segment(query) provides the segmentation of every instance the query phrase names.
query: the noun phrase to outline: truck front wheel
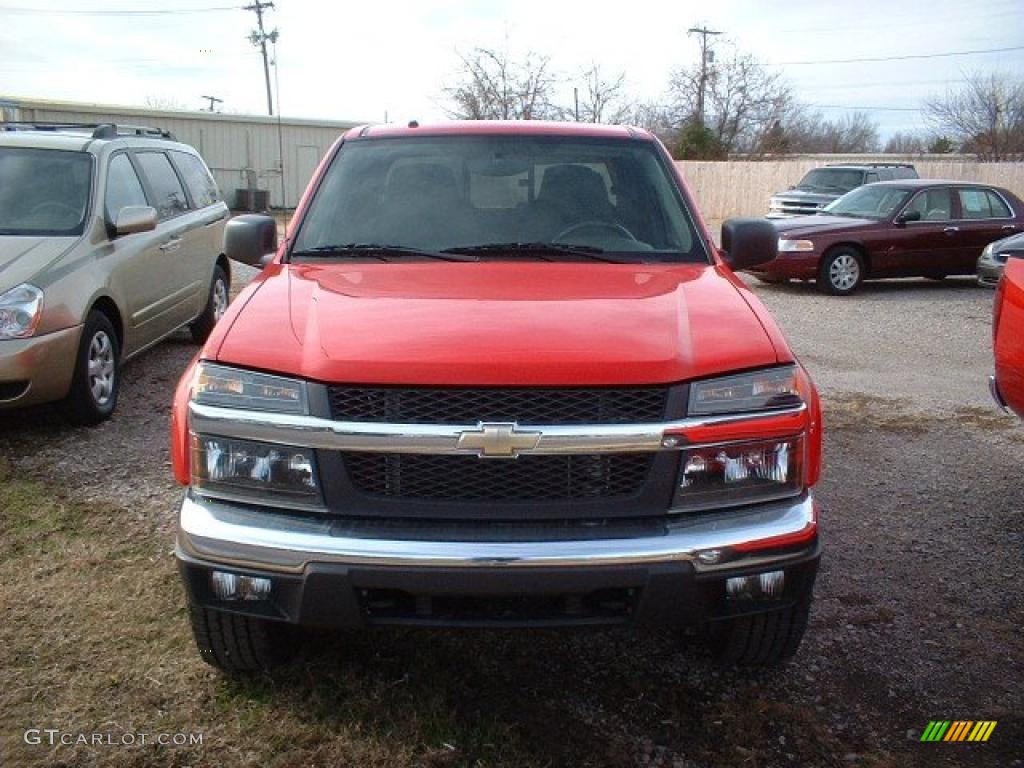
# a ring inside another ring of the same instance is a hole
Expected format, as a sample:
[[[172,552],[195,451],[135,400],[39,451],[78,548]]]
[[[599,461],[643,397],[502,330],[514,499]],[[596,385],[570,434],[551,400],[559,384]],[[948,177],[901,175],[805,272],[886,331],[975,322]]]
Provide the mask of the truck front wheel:
[[[295,650],[295,639],[290,627],[282,623],[238,614],[218,611],[190,603],[190,618],[195,639],[200,655],[207,663],[228,673],[243,674],[268,670],[285,662]]]
[[[745,616],[740,616],[716,622],[710,634],[713,652],[723,662],[747,666],[772,666],[788,660],[794,656],[799,647],[807,626],[811,601],[809,593],[787,607],[768,612]]]

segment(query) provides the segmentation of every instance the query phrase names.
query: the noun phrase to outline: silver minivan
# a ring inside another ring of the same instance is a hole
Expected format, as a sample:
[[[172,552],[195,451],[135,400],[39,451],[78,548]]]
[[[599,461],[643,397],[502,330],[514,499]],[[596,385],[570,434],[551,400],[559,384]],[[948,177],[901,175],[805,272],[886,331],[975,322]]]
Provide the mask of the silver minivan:
[[[223,230],[230,213],[209,170],[195,149],[156,129],[128,126],[53,126],[0,123],[0,409],[60,400],[67,417],[78,424],[95,424],[109,417],[116,405],[123,362],[186,326],[198,343],[204,341],[229,303],[230,265],[222,250]]]

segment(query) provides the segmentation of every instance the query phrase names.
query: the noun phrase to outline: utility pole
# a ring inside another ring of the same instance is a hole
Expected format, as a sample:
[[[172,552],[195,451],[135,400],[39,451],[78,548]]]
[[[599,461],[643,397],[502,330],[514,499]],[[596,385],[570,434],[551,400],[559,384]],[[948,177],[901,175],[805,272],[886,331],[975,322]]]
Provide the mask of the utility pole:
[[[275,43],[278,38],[278,30],[275,29],[268,33],[264,30],[263,17],[263,11],[274,8],[274,2],[261,2],[261,0],[255,0],[252,5],[245,6],[243,10],[256,12],[258,23],[258,30],[253,30],[249,37],[250,42],[261,49],[265,76],[268,114],[274,116],[270,78],[267,47],[267,42]]]
[[[709,61],[713,60],[713,52],[708,50],[708,36],[720,35],[722,32],[709,29],[706,27],[693,27],[688,30],[688,34],[697,34],[701,36],[701,65],[697,103],[697,116],[701,125],[704,125],[705,102],[705,92],[707,80],[707,66]]]
[[[212,113],[215,111],[215,103],[223,103],[223,99],[212,96],[203,95],[199,98],[209,100],[209,106],[208,111]]]

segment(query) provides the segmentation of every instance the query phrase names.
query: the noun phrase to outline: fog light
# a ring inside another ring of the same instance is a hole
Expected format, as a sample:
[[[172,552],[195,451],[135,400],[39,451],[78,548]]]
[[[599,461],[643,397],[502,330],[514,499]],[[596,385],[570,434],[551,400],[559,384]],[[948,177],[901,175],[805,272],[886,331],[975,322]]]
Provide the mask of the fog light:
[[[266,600],[270,597],[272,583],[270,579],[217,571],[213,571],[211,575],[211,585],[213,593],[218,600],[238,600],[249,601]]]
[[[737,599],[778,598],[782,596],[785,582],[783,570],[777,570],[748,576],[732,577],[726,580],[726,589],[727,597]]]

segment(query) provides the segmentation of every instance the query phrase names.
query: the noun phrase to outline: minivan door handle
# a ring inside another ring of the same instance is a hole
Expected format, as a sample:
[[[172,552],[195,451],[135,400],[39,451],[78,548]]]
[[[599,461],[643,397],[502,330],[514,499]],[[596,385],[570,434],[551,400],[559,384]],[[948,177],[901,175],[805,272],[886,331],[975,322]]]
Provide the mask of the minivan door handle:
[[[1017,227],[1016,225],[1010,224],[1006,224],[1008,225],[1004,225],[1000,228],[1004,231],[1016,231]]]
[[[159,246],[160,251],[171,252],[180,249],[182,242],[182,238],[173,238]]]
[[[959,231],[959,227],[954,226],[944,227],[943,232],[948,235],[956,233]]]

